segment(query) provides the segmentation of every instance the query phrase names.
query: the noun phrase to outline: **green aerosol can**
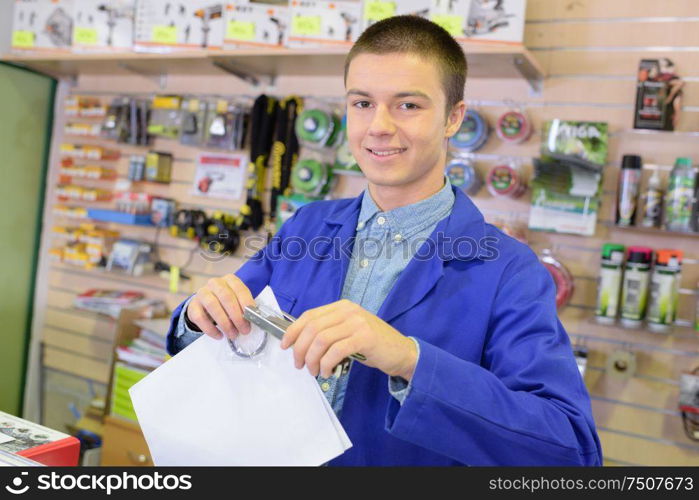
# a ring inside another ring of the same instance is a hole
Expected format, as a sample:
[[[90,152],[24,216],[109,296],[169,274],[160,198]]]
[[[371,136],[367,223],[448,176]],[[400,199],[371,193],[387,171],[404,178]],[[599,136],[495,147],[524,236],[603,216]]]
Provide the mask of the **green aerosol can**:
[[[691,160],[685,157],[681,157],[676,160],[674,167],[671,172],[666,195],[665,208],[665,228],[670,231],[674,231],[687,232],[692,230],[692,218],[696,185],[696,172],[692,165]]]
[[[611,324],[615,322],[619,312],[620,300],[620,296],[622,285],[625,246],[618,244],[608,243],[603,245],[602,249],[600,270],[598,282],[598,290],[596,312],[596,318],[601,323]]]
[[[638,327],[645,317],[647,306],[647,302],[650,279],[650,272],[653,253],[652,249],[647,247],[634,246],[628,248],[624,272],[621,305],[621,310],[622,324],[629,327]]]
[[[656,251],[656,259],[651,278],[650,291],[650,298],[647,317],[648,327],[654,330],[667,331],[675,322],[679,297],[679,288],[681,276],[681,267],[683,252],[679,250],[665,249]]]

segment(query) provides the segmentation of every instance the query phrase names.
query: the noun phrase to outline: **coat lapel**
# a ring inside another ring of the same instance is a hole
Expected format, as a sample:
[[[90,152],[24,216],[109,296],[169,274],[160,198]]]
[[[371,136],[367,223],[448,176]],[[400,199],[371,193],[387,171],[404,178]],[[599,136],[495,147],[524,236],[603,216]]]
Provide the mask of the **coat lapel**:
[[[455,195],[454,205],[449,216],[439,222],[429,238],[412,258],[401,274],[378,311],[377,315],[385,321],[390,322],[394,319],[420,302],[434,287],[443,275],[445,265],[450,259],[458,258],[458,252],[449,244],[458,238],[470,237],[477,245],[485,235],[484,220],[481,214],[466,195],[459,189],[452,187]],[[417,255],[428,256],[421,258]]]
[[[330,274],[333,285],[332,292],[332,296],[328,302],[340,301],[345,278],[347,273],[356,235],[356,229],[362,200],[364,192],[343,209],[329,215],[324,218],[324,222],[330,226],[334,226],[334,230],[331,230],[333,242],[330,249],[332,256],[325,265],[331,266]]]

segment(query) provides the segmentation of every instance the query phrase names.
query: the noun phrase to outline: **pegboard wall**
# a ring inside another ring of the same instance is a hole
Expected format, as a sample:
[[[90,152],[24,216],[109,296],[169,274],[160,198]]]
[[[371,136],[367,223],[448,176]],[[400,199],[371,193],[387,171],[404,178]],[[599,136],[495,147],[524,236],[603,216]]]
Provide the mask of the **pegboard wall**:
[[[538,155],[542,122],[553,119],[608,121],[610,134],[609,164],[605,167],[602,205],[595,236],[589,237],[527,232],[529,243],[537,252],[549,247],[575,277],[575,291],[570,304],[559,312],[573,343],[585,345],[590,351],[586,379],[607,465],[699,465],[699,443],[690,441],[684,434],[677,406],[680,373],[699,365],[699,335],[690,327],[677,326],[670,335],[596,324],[593,320],[601,244],[608,242],[683,250],[688,259],[683,269],[679,317],[693,322],[699,276],[699,236],[614,228],[614,204],[621,157],[625,154],[639,154],[644,160],[644,185],[653,169],[660,169],[665,181],[676,156],[688,156],[699,162],[699,53],[695,35],[698,20],[694,1],[528,0],[525,42],[548,75],[539,94],[533,94],[525,81],[508,79],[468,79],[466,87],[467,102],[492,123],[514,103],[528,113],[536,131],[528,141],[519,145],[506,144],[494,136],[472,158],[482,175],[497,162],[516,158],[530,175],[532,158]],[[236,256],[220,260],[207,259],[198,251],[185,271],[192,279],[180,282],[176,293],[171,292],[168,281],[156,275],[128,277],[51,262],[48,251],[53,244],[53,226],[72,222],[54,213],[59,172],[59,144],[66,142],[117,147],[106,139],[68,137],[63,133],[67,118],[62,108],[69,95],[91,95],[108,102],[116,95],[184,94],[188,95],[255,96],[262,92],[278,96],[294,94],[304,97],[338,99],[344,94],[342,76],[307,75],[302,67],[278,76],[273,87],[254,87],[230,75],[208,75],[204,78],[187,69],[168,75],[165,89],[141,75],[86,74],[60,83],[46,201],[32,343],[33,369],[30,373],[27,400],[29,414],[38,393],[41,342],[47,362],[93,383],[90,390],[103,391],[108,380],[109,345],[98,336],[107,327],[92,315],[72,309],[73,296],[90,288],[119,288],[139,290],[151,297],[163,299],[171,309],[211,278],[235,271],[244,261],[245,244]],[[670,57],[686,81],[682,117],[677,133],[644,133],[632,130],[635,76],[640,58]],[[152,147],[118,146],[122,155],[114,164],[120,178],[126,177],[129,155],[155,150],[174,154],[173,179],[169,185],[143,185],[142,190],[178,200],[182,206],[237,213],[245,198],[229,202],[191,196],[196,155],[202,150],[159,138]],[[492,197],[484,188],[472,197],[489,221],[527,225],[529,196],[515,200]],[[638,361],[636,374],[625,381],[605,374],[606,356],[619,346],[635,351]],[[175,265],[188,261],[194,243],[162,232],[157,236],[161,258]],[[345,197],[358,195],[366,185],[362,177],[341,176],[331,196]],[[121,236],[155,241],[157,229],[111,224],[99,224],[121,232]],[[108,181],[82,181],[85,185],[109,188]],[[47,390],[68,385],[49,382]],[[103,206],[99,203],[79,202],[86,206]]]

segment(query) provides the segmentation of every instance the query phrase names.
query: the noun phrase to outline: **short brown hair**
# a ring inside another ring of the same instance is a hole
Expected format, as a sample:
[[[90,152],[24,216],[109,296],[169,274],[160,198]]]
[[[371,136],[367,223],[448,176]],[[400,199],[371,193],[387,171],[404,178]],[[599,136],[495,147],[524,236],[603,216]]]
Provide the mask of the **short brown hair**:
[[[362,53],[377,54],[400,53],[409,53],[418,55],[429,61],[435,61],[440,69],[443,89],[446,97],[446,114],[448,115],[455,104],[463,100],[467,69],[467,62],[461,46],[445,29],[426,19],[412,15],[402,15],[388,18],[373,24],[362,33],[351,49],[345,61],[344,74],[345,85],[350,64],[355,57]]]

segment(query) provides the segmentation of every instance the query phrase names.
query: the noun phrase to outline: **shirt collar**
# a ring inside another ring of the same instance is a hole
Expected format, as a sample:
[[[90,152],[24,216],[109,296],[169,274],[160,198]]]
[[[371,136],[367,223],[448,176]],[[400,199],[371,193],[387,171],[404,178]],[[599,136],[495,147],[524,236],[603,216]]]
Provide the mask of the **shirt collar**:
[[[405,238],[442,219],[449,213],[454,203],[455,198],[449,178],[445,176],[443,186],[438,192],[423,200],[384,212],[376,205],[369,192],[368,188],[364,190],[358,221],[358,229],[364,228],[374,216],[380,213],[387,221],[389,226],[392,230],[397,231]]]

